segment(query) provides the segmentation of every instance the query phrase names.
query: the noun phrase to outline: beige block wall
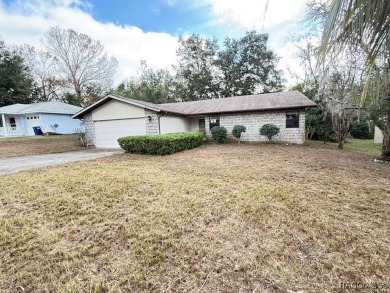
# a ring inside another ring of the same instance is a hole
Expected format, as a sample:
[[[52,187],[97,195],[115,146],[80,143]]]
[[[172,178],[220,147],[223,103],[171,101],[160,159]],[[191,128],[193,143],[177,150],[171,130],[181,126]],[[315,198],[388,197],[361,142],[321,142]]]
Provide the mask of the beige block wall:
[[[157,112],[146,109],[144,109],[145,116],[146,134],[151,135],[158,135],[159,133],[159,120],[158,122],[159,117],[157,113]],[[150,120],[149,118],[150,116]]]
[[[85,136],[87,144],[87,146],[95,146],[95,129],[94,122],[92,118],[92,112],[87,114],[83,117],[83,118],[85,130]]]
[[[273,141],[299,144],[303,144],[305,139],[305,113],[303,109],[299,111],[277,111],[269,112],[243,113],[220,114],[220,126],[226,127],[229,138],[233,138],[232,134],[232,130],[235,125],[242,125],[246,127],[246,132],[242,134],[242,141],[268,141],[268,138],[260,135],[259,130],[264,124],[272,123],[280,128],[279,134],[273,137]],[[299,113],[299,128],[286,128],[286,112],[293,113]],[[211,133],[209,127],[209,118],[206,116],[206,136],[211,138]]]

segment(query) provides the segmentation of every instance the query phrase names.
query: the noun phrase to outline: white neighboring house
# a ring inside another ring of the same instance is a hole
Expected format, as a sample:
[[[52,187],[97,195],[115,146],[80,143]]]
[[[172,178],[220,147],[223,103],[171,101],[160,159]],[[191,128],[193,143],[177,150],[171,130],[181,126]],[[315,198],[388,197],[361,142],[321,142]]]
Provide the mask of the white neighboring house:
[[[383,144],[383,137],[384,139],[382,131],[376,126],[375,125],[374,139],[374,143],[377,144]]]
[[[276,141],[300,144],[304,143],[305,135],[305,110],[309,107],[313,107],[317,105],[298,91],[272,93],[207,100],[159,104],[155,104],[114,95],[109,95],[77,113],[73,117],[84,121],[87,144],[104,148],[119,148],[117,138],[125,136],[150,134],[155,135],[167,133],[191,131],[203,131],[207,137],[211,137],[210,129],[214,126],[222,126],[226,128],[230,137],[234,125],[242,125],[246,127],[246,132],[242,134],[241,141],[267,141],[267,138],[259,134],[259,128],[266,123],[272,123],[280,128],[280,133],[273,138]]]
[[[57,101],[52,101],[50,102],[44,102],[29,104],[17,104],[1,107],[0,108],[0,136],[31,136],[35,135],[33,127],[40,127],[43,133],[52,132],[50,133],[67,134],[74,133],[78,131],[84,131],[83,121],[71,119],[71,116],[83,109],[82,108]]]

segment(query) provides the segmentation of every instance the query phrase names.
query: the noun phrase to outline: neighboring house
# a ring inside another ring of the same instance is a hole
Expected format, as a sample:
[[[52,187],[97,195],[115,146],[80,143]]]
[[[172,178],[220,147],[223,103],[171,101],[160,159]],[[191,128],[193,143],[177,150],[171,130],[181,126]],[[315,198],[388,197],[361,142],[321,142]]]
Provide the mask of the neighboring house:
[[[246,127],[246,132],[242,134],[242,141],[267,141],[267,138],[259,134],[259,128],[266,123],[272,123],[280,127],[280,132],[274,139],[278,141],[300,144],[304,143],[305,133],[305,109],[317,105],[298,91],[284,92],[205,100],[160,104],[154,104],[113,95],[109,95],[77,113],[72,118],[84,119],[87,143],[99,147],[119,147],[117,139],[124,136],[151,134],[155,135],[174,132],[197,131],[203,131],[207,137],[211,137],[210,129],[214,126],[224,126],[230,135],[233,127],[238,124]]]
[[[29,104],[17,104],[1,107],[0,108],[0,136],[30,136],[34,135],[33,127],[39,126],[44,133],[49,132],[63,134],[75,133],[77,131],[84,131],[83,121],[71,119],[72,116],[83,108],[56,101],[51,102],[44,102]]]
[[[383,144],[383,134],[381,130],[376,126],[375,125],[374,139],[374,143],[377,144]]]

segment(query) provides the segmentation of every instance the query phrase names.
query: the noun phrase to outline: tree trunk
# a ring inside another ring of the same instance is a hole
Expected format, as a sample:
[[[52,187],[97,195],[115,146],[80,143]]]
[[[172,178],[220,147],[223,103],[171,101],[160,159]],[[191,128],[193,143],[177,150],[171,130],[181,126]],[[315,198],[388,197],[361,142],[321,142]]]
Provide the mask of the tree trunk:
[[[323,127],[324,135],[323,140],[324,144],[326,144],[327,138],[327,134],[328,132],[326,130],[326,122],[327,121],[323,120]]]
[[[344,141],[345,139],[341,137],[343,136],[339,134],[338,137],[338,149],[343,149],[344,147]]]
[[[390,112],[387,116],[387,123],[386,127],[382,130],[383,136],[382,154],[382,158],[386,159],[390,159]]]
[[[81,91],[78,87],[76,90],[76,95],[81,101],[82,93],[81,95]]]
[[[81,87],[76,78],[75,77],[74,75],[73,78],[73,85],[75,89],[75,93],[77,97],[80,101],[82,100],[81,97],[82,99]]]
[[[384,139],[382,149],[382,158],[386,159],[390,159],[390,135],[387,135],[387,139],[385,136]]]
[[[337,131],[338,145],[338,149],[342,149],[344,148],[344,144],[348,134],[349,134],[351,127],[351,125],[349,125],[349,126],[343,129],[338,132]]]

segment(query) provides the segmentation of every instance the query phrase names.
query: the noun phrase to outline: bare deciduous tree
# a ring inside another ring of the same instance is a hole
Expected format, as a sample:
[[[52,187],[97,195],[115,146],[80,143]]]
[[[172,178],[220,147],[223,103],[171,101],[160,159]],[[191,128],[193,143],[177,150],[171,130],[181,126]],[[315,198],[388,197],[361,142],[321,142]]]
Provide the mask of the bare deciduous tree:
[[[71,29],[65,29],[58,27],[51,27],[45,34],[42,41],[48,52],[58,59],[57,69],[66,76],[63,78],[72,85],[78,98],[82,99],[88,88],[106,88],[110,87],[112,83],[112,79],[117,67],[117,60],[112,57],[108,57],[107,53],[105,53],[103,45],[98,41],[91,39],[88,35],[77,32]]]
[[[343,149],[345,140],[352,128],[359,120],[365,111],[360,105],[360,101],[364,77],[364,61],[361,54],[356,51],[342,57],[338,56],[339,58],[329,62],[327,67],[323,74],[319,91],[319,98],[325,102],[326,110],[331,114],[333,129],[337,135],[338,145],[338,149]]]
[[[23,58],[24,62],[29,69],[34,80],[41,92],[41,100],[46,101],[54,100],[59,98],[60,93],[63,87],[63,81],[59,80],[55,75],[55,68],[57,60],[49,53],[42,50],[39,50],[28,44],[24,44],[24,45],[18,48],[18,52]]]

